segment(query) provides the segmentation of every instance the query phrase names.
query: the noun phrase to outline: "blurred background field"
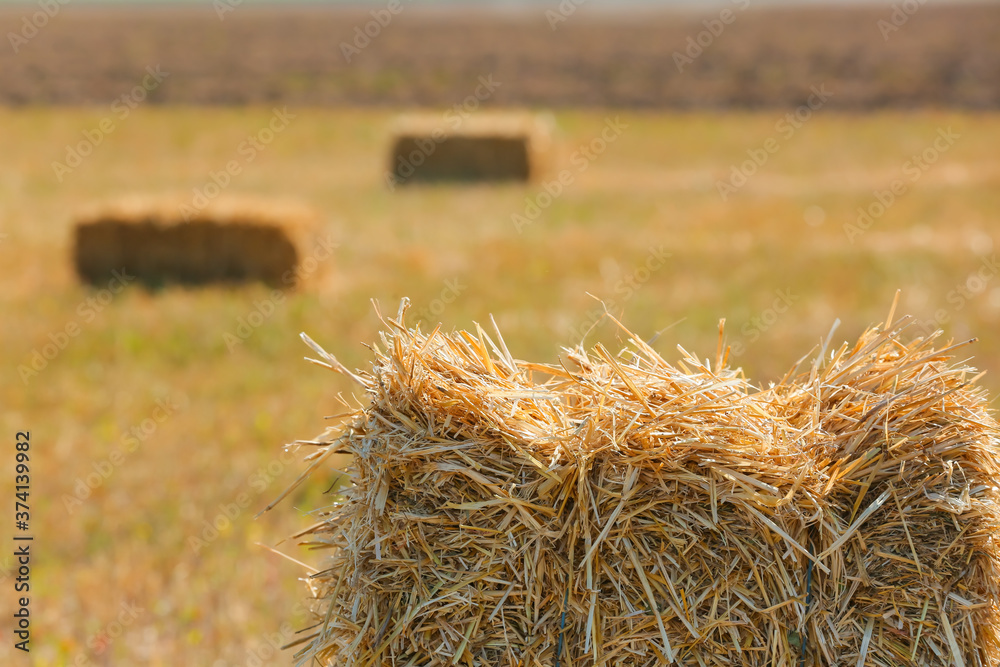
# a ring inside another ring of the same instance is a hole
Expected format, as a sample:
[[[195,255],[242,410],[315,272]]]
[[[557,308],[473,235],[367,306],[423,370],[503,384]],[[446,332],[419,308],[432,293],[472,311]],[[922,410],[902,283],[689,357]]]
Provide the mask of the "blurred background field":
[[[106,305],[84,305],[101,291],[79,285],[69,263],[70,213],[82,204],[121,192],[187,192],[225,164],[241,140],[267,123],[271,109],[148,109],[130,118],[90,157],[90,166],[53,185],[51,162],[76,133],[100,120],[97,113],[53,108],[0,112],[7,137],[0,172],[0,292],[5,320],[0,345],[9,372],[24,365],[71,321],[82,329],[44,369],[22,381],[15,370],[3,387],[4,429],[31,429],[38,459],[33,496],[40,555],[37,560],[39,664],[64,664],[82,652],[95,664],[240,664],[287,620],[303,595],[301,568],[258,547],[305,527],[308,518],[292,510],[318,507],[323,489],[314,484],[256,522],[252,517],[292,481],[301,465],[281,455],[279,444],[320,433],[324,416],[341,412],[335,396],[351,388],[340,378],[301,360],[308,351],[296,334],[304,330],[351,367],[363,366],[379,326],[369,298],[391,313],[404,295],[414,300],[410,317],[460,328],[495,317],[515,357],[551,361],[597,318],[600,297],[631,329],[654,343],[668,360],[677,345],[713,357],[719,318],[726,318],[734,362],[760,383],[774,379],[825,335],[836,317],[844,322],[835,339],[849,339],[885,315],[896,289],[903,289],[900,309],[926,321],[943,309],[949,337],[981,337],[972,352],[994,391],[1000,342],[993,333],[1000,318],[1000,283],[992,262],[1000,200],[1000,117],[956,112],[817,113],[724,203],[714,184],[774,132],[780,112],[708,114],[610,112],[624,127],[620,137],[519,234],[511,219],[542,191],[540,185],[400,188],[391,193],[383,181],[387,112],[303,110],[229,189],[311,202],[325,217],[324,236],[337,244],[320,286],[273,301],[270,287],[127,289]],[[852,244],[843,228],[901,173],[903,162],[931,145],[940,127],[960,137],[886,213]],[[74,487],[127,441],[129,430],[151,417],[162,398],[180,405],[89,496],[74,504]],[[572,151],[601,134],[608,112],[558,113],[559,168],[569,168]],[[120,613],[121,603],[135,603],[146,610],[100,651],[94,641]],[[198,545],[210,523],[245,493],[250,503],[217,538]],[[586,340],[620,345],[615,327],[603,323]],[[268,315],[245,337],[237,329],[256,310]],[[670,255],[646,274],[651,248]],[[308,562],[308,554],[286,544],[283,550]]]
[[[991,391],[1000,390],[1000,265],[995,258],[1000,212],[1000,15],[995,4],[923,7],[885,40],[876,25],[892,11],[887,5],[856,8],[756,9],[741,16],[682,73],[672,55],[730,3],[668,16],[582,13],[551,30],[543,11],[488,15],[439,9],[405,13],[349,64],[337,46],[368,19],[368,12],[242,7],[220,20],[211,7],[130,10],[68,6],[19,52],[0,50],[0,348],[6,373],[0,393],[4,433],[31,430],[33,447],[33,649],[29,665],[286,665],[291,659],[272,650],[303,626],[304,568],[265,549],[306,526],[330,484],[309,484],[259,520],[253,517],[293,481],[303,466],[280,445],[317,434],[352,388],[340,377],[304,362],[303,330],[350,367],[365,366],[380,325],[369,300],[393,314],[403,295],[413,300],[409,321],[463,328],[495,318],[515,358],[555,362],[563,346],[602,341],[614,349],[624,344],[615,327],[599,319],[605,308],[672,361],[678,346],[714,358],[720,318],[725,318],[732,363],[759,384],[774,380],[840,322],[834,341],[850,340],[886,315],[897,288],[903,291],[899,308],[920,320],[914,335],[939,327],[955,339],[980,338],[970,349]],[[234,159],[241,167],[224,194],[293,200],[316,208],[323,220],[314,286],[285,294],[261,285],[108,289],[82,285],[72,270],[70,239],[74,212],[94,202],[133,193],[191,199]],[[556,153],[544,183],[387,188],[389,130],[396,115],[417,106],[443,116],[492,73],[502,84],[482,107],[554,110]],[[122,119],[111,105],[158,65],[171,74]],[[52,167],[108,117],[115,123],[78,166],[60,174]],[[248,159],[241,147],[270,123],[276,109],[289,116],[288,126]],[[0,617],[12,614],[12,557],[6,548],[0,558]],[[29,8],[0,11],[0,34],[18,29]],[[276,548],[314,567],[322,563],[289,541]],[[736,169],[753,172],[723,198],[719,187]],[[801,111],[815,87],[832,93],[820,109]],[[771,140],[778,146],[760,166],[742,167]],[[610,125],[620,129],[597,154],[595,142]],[[0,665],[22,657],[3,641]],[[556,197],[550,184],[564,169],[570,176]],[[5,474],[0,492],[11,497],[13,476]]]
[[[140,11],[70,3],[26,45],[0,50],[0,102],[7,104],[104,104],[134,85],[146,66],[159,63],[174,78],[150,96],[158,104],[247,105],[281,101],[300,106],[450,106],[471,93],[481,75],[491,74],[503,84],[490,99],[494,105],[679,109],[777,108],[800,104],[812,85],[824,83],[838,91],[830,106],[860,110],[936,106],[995,109],[1000,102],[1000,16],[995,3],[911,2],[894,17],[893,7],[903,2],[814,3],[731,0],[621,2],[524,0],[519,8],[503,9],[504,1],[400,2],[401,10],[382,28],[369,12],[386,12],[387,0],[350,8],[219,0],[195,5],[155,5]],[[19,30],[24,12],[0,9],[0,35]],[[700,36],[709,21],[715,34]]]

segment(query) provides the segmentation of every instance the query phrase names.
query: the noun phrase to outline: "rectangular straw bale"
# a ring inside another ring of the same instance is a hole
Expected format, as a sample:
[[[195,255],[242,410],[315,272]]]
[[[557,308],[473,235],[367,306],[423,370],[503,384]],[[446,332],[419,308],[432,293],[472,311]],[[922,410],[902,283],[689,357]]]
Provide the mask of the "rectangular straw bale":
[[[388,320],[370,372],[350,375],[365,388],[370,401],[330,433],[313,457],[315,475],[329,453],[350,453],[350,488],[301,536],[311,548],[328,550],[329,559],[309,581],[317,603],[317,624],[303,636],[298,658],[326,665],[749,665],[978,665],[1000,665],[998,634],[998,430],[971,368],[950,358],[953,347],[935,350],[933,338],[903,342],[906,319],[875,329],[767,390],[755,388],[721,356],[712,367],[687,354],[672,366],[638,338],[618,356],[603,348],[567,350],[560,366],[514,361],[501,338],[481,331],[425,335],[398,320]],[[325,367],[348,372],[311,340]]]
[[[449,122],[446,117],[426,115],[406,115],[397,119],[391,131],[392,139],[389,160],[389,173],[397,184],[442,181],[526,181],[538,179],[550,162],[551,140],[550,124],[544,117],[519,113],[482,113],[465,118],[452,117]]]
[[[234,198],[215,200],[185,221],[179,201],[134,197],[95,207],[79,215],[74,223],[73,255],[77,272],[82,280],[97,284],[109,279],[112,271],[125,269],[146,284],[260,281],[279,287],[296,287],[298,280],[298,268],[318,227],[318,217],[314,212],[299,204]]]

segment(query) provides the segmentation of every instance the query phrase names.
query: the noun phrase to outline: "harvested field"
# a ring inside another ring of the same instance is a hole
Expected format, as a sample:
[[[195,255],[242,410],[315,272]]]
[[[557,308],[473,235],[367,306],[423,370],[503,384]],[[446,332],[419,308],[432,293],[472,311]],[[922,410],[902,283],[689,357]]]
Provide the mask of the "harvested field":
[[[319,238],[338,247],[334,254],[313,246],[307,255],[336,270],[313,288],[280,292],[256,283],[225,289],[125,289],[81,283],[72,265],[73,214],[92,201],[114,200],[124,192],[192,194],[239,155],[239,145],[270,123],[273,108],[169,108],[139,107],[60,183],[52,165],[107,116],[107,109],[0,108],[4,160],[0,164],[0,344],[11,381],[0,384],[0,424],[8,435],[31,428],[33,447],[32,528],[40,548],[32,556],[32,653],[22,657],[9,640],[0,644],[0,665],[202,666],[290,665],[295,649],[280,654],[272,647],[302,638],[294,630],[307,626],[302,567],[258,545],[269,545],[319,569],[330,551],[307,552],[275,538],[305,530],[315,519],[292,510],[322,507],[343,476],[330,472],[300,486],[275,510],[253,518],[302,473],[301,454],[278,445],[322,431],[324,416],[342,412],[338,394],[368,402],[349,379],[303,365],[299,331],[310,332],[350,368],[370,368],[371,352],[358,343],[376,340],[381,326],[368,301],[374,296],[391,309],[406,294],[414,304],[407,321],[449,330],[494,316],[513,357],[555,363],[561,347],[601,342],[614,356],[625,344],[589,292],[671,363],[678,343],[700,358],[715,356],[719,318],[726,317],[731,362],[756,383],[775,382],[841,318],[831,349],[883,319],[895,289],[903,288],[898,311],[916,316],[913,337],[941,327],[959,342],[978,335],[979,343],[954,353],[989,372],[981,381],[995,395],[1000,389],[1000,228],[1000,115],[941,111],[816,114],[788,140],[774,131],[786,110],[739,113],[639,113],[627,111],[557,111],[557,173],[569,169],[574,180],[520,230],[511,219],[548,192],[540,184],[386,189],[387,130],[402,109],[296,109],[294,121],[234,177],[225,194],[305,201],[323,215]],[[723,203],[715,185],[773,135],[782,147]],[[581,172],[570,157],[602,134],[608,117],[620,116],[622,135]],[[913,182],[903,165],[932,145],[942,129],[960,138]],[[844,233],[897,180],[908,189],[858,237]],[[11,591],[18,563],[9,549],[0,554],[0,585]],[[14,497],[14,477],[0,476],[0,496]],[[0,595],[0,616],[15,613],[13,595]],[[881,652],[897,634],[888,630],[869,644]],[[138,612],[123,628],[117,622],[125,606]],[[913,560],[907,545],[887,553]]]
[[[897,30],[885,32],[878,23],[892,19],[892,7],[784,8],[733,2],[734,19],[702,48],[689,46],[706,28],[702,21],[718,21],[721,7],[690,13],[592,14],[585,5],[553,30],[544,12],[558,3],[532,11],[499,13],[425,10],[409,3],[364,49],[344,56],[361,28],[373,20],[369,12],[318,8],[266,9],[243,4],[220,20],[210,3],[197,9],[66,7],[26,45],[0,50],[0,104],[84,104],[108,106],[143,80],[147,67],[159,65],[170,75],[147,96],[150,103],[237,105],[258,104],[452,107],[471,96],[483,76],[500,83],[484,105],[572,108],[587,107],[700,109],[781,108],[803,104],[817,85],[832,91],[829,108],[852,109],[935,107],[994,109],[1000,107],[1000,14],[995,3],[924,5]],[[19,31],[30,6],[0,11],[0,35]]]
[[[566,663],[580,665],[859,665],[996,665],[1000,658],[1000,542],[1000,491],[1000,428],[990,415],[975,370],[952,358],[961,346],[914,334],[909,316],[866,331],[856,344],[818,350],[811,366],[792,369],[781,383],[762,390],[728,367],[721,326],[716,360],[710,364],[686,353],[675,366],[627,330],[627,348],[614,356],[603,346],[567,349],[559,366],[514,360],[499,331],[422,332],[405,328],[405,303],[375,344],[372,370],[354,375],[305,335],[323,367],[343,373],[360,385],[371,401],[318,441],[303,442],[313,475],[329,477],[322,463],[335,453],[352,456],[342,501],[318,511],[319,521],[298,536],[312,550],[331,550],[310,577],[310,597],[321,600],[298,657],[323,664],[513,665]]]
[[[296,286],[299,264],[317,230],[319,216],[305,207],[255,200],[221,200],[199,209],[175,201],[132,198],[97,207],[75,220],[73,250],[76,269],[80,278],[95,285],[108,280],[116,270],[122,270],[146,284],[160,286],[170,283],[199,284],[203,283],[260,281],[270,285],[290,288]]]

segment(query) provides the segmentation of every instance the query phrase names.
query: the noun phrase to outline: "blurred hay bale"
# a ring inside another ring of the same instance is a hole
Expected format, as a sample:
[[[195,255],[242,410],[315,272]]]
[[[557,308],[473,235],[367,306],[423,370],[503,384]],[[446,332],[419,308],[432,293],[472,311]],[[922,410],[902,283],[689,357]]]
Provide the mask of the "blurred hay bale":
[[[189,220],[184,219],[181,200],[163,198],[131,197],[96,206],[82,212],[74,221],[73,254],[77,272],[83,281],[98,283],[110,277],[111,271],[124,269],[146,284],[261,281],[274,286],[292,288],[298,284],[301,272],[297,270],[318,227],[318,217],[315,212],[297,203],[241,198],[219,198],[198,211],[190,207]]]
[[[389,173],[393,184],[441,181],[520,181],[537,180],[550,165],[552,145],[552,120],[538,114],[482,112],[464,118],[454,115],[409,114],[397,118],[391,130],[392,144],[389,160]]]
[[[350,488],[300,536],[311,549],[330,549],[331,560],[309,578],[318,617],[297,657],[327,665],[664,665],[941,665],[1000,665],[997,530],[1000,526],[998,429],[973,371],[924,338],[903,342],[908,318],[867,333],[765,391],[754,388],[720,356],[712,366],[689,355],[673,366],[635,336],[626,352],[567,350],[562,366],[514,361],[498,332],[423,333],[404,327],[402,312],[382,336],[370,373],[352,374],[309,339],[324,366],[348,374],[365,388],[371,401],[319,441],[308,442],[314,475],[331,454],[350,453]]]

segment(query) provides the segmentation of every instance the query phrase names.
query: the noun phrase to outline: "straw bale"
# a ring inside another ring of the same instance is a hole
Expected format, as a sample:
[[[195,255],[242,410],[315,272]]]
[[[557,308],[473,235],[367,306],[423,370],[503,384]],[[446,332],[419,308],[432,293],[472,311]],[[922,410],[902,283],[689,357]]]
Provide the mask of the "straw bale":
[[[548,116],[511,112],[484,112],[463,118],[422,114],[409,114],[397,118],[391,130],[391,146],[388,170],[396,184],[441,181],[521,181],[538,180],[551,163],[552,123]]]
[[[370,372],[352,374],[307,337],[322,365],[346,374],[363,386],[370,400],[321,438],[302,444],[312,464],[299,481],[324,472],[332,454],[348,453],[350,486],[297,538],[330,557],[308,580],[316,602],[317,623],[297,641],[300,664],[355,665],[852,665],[999,665],[998,635],[998,431],[974,371],[950,356],[958,346],[935,349],[935,337],[905,340],[908,317],[867,331],[857,343],[826,352],[776,385],[760,390],[727,365],[722,339],[713,365],[686,353],[672,365],[635,336],[624,351],[567,349],[559,366],[513,360],[499,332],[424,333],[404,327],[403,310],[386,324]]]
[[[82,280],[97,284],[109,279],[112,271],[125,269],[146,284],[258,281],[281,287],[295,287],[300,273],[295,270],[304,257],[318,226],[318,215],[301,204],[242,198],[221,198],[196,211],[185,221],[181,206],[184,201],[165,198],[131,197],[92,207],[80,213],[74,222],[73,256],[77,272]]]

